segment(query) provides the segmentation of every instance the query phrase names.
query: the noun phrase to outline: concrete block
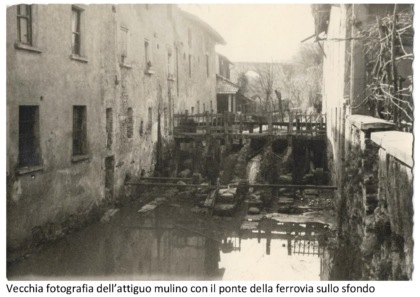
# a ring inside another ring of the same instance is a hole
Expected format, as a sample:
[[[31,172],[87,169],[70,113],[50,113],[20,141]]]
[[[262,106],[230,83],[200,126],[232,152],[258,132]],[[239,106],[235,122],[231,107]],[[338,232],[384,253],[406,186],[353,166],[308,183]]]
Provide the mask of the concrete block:
[[[413,166],[413,134],[411,133],[396,131],[387,131],[385,132],[376,132],[371,134],[371,140],[386,151],[386,153],[394,157],[407,165],[412,168]]]
[[[382,119],[376,118],[371,116],[361,115],[351,115],[347,117],[347,121],[352,125],[363,131],[374,130],[388,130],[395,129],[395,124]]]

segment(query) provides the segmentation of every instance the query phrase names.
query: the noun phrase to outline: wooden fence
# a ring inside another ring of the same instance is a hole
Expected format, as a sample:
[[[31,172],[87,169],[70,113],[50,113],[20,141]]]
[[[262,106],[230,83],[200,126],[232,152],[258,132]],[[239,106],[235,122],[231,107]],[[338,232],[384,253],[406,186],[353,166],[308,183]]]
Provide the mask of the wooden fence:
[[[279,117],[278,111],[273,111],[263,115],[253,114],[237,114],[226,112],[222,114],[204,113],[191,115],[186,113],[174,115],[174,135],[203,134],[219,135],[234,134],[269,134],[302,135],[314,136],[325,134],[326,128],[326,118],[325,114],[310,114],[296,113],[292,112],[285,116],[282,121]]]

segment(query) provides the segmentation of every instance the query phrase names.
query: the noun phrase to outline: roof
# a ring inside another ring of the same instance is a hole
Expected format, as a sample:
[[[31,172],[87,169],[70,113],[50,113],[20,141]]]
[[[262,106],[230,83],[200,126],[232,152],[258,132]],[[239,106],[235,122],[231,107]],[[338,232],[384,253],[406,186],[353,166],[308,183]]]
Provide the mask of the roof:
[[[234,63],[229,60],[226,56],[216,52],[217,55],[227,61],[229,64],[234,65]]]
[[[244,99],[250,102],[254,103],[257,101],[253,99],[241,93],[240,92],[239,96]]]
[[[218,44],[226,45],[226,42],[222,36],[214,29],[208,24],[196,16],[183,10],[180,10],[181,14],[187,19],[195,23],[196,24],[212,36]]]
[[[216,80],[217,78],[216,85],[216,93],[219,94],[236,94],[239,89],[239,86],[227,79],[217,74],[216,75]]]

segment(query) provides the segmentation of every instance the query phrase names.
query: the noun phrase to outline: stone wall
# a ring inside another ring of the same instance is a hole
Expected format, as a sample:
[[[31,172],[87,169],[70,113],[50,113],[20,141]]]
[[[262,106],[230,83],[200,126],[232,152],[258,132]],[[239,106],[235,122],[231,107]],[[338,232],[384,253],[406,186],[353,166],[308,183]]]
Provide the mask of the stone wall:
[[[412,177],[412,134],[394,131],[380,131],[393,129],[393,125],[381,120],[366,116],[353,115],[348,117],[349,134],[346,135],[346,146],[345,163],[338,207],[339,211],[338,221],[339,231],[339,241],[345,252],[352,251],[352,261],[341,262],[346,273],[335,277],[345,279],[395,280],[402,279],[410,279],[413,269],[413,240],[412,236],[413,222],[413,209],[412,196],[413,192]]]

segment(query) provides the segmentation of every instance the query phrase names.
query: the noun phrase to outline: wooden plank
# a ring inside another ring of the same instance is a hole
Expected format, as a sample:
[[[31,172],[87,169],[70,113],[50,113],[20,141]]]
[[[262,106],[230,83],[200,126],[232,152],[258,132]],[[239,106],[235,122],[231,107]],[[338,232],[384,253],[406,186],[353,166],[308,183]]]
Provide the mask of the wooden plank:
[[[200,188],[215,189],[216,187],[217,186],[206,185],[190,184],[186,184],[166,183],[154,183],[134,182],[127,182],[123,184],[125,185],[140,186],[149,186],[168,187],[175,187]]]
[[[184,178],[168,177],[141,177],[140,180],[161,180],[178,181],[189,181],[193,179],[191,178]]]
[[[314,185],[301,185],[281,184],[250,184],[249,187],[262,188],[267,188],[274,187],[278,188],[297,189],[310,189],[329,190],[337,190],[337,186]]]

